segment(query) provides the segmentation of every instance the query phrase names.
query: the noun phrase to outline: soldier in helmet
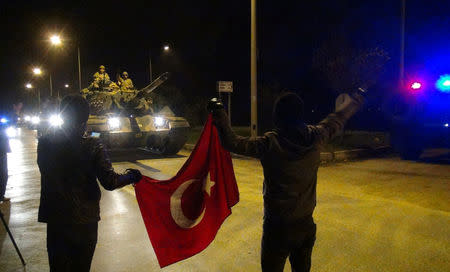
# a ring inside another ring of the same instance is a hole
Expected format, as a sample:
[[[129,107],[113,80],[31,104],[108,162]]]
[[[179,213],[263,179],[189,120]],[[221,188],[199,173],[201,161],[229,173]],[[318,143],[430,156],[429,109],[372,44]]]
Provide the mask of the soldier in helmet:
[[[118,84],[120,88],[120,89],[125,90],[129,90],[134,89],[134,86],[132,81],[129,77],[128,73],[125,70],[122,74],[122,78],[120,75],[118,80]]]
[[[109,75],[107,74],[105,70],[105,66],[101,65],[100,64],[99,71],[95,73],[93,77],[94,79],[93,83],[91,84],[90,88],[99,89],[110,86],[111,82]]]

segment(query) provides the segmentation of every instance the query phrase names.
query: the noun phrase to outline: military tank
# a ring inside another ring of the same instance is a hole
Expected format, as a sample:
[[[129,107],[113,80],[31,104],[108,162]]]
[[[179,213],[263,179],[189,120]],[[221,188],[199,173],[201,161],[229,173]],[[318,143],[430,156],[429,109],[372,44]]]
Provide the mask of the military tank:
[[[91,114],[89,117],[87,125],[87,132],[93,137],[99,137],[108,148],[113,151],[136,149],[142,150],[156,154],[167,155],[175,155],[186,143],[190,126],[186,119],[182,117],[178,117],[167,107],[156,114],[153,110],[151,97],[149,99],[149,94],[155,90],[169,78],[167,71],[143,89],[131,89],[126,90],[120,89],[115,84],[111,84],[95,89],[91,87],[82,90],[81,94],[89,101]]]

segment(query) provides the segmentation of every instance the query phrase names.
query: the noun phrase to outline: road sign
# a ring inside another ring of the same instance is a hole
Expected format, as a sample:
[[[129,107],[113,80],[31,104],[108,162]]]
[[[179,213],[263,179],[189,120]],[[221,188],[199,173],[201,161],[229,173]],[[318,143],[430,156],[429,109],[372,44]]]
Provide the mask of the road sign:
[[[228,93],[232,93],[233,91],[233,82],[231,81],[218,81],[217,84],[217,89],[219,93],[223,92]]]

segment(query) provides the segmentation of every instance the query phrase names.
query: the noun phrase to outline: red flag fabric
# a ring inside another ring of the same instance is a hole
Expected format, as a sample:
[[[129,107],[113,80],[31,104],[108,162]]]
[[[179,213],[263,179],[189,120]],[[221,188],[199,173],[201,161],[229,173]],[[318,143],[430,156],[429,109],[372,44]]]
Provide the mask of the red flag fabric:
[[[221,146],[216,128],[211,121],[213,117],[209,116],[202,133],[195,147],[187,161],[175,176],[168,180],[160,181],[145,176],[135,187],[136,196],[147,231],[161,268],[197,254],[207,247],[214,239],[222,223],[231,213],[231,207],[239,201],[239,195],[230,154]]]

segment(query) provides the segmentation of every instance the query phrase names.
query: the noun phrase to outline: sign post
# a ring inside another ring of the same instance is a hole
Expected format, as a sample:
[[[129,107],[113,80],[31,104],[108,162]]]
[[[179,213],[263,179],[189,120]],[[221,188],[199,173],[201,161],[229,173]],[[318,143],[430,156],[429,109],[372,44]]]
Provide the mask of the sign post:
[[[230,123],[231,121],[231,94],[233,91],[233,82],[231,81],[218,81],[217,84],[217,89],[219,93],[220,96],[222,92],[223,93],[228,93],[228,115],[230,119]]]

